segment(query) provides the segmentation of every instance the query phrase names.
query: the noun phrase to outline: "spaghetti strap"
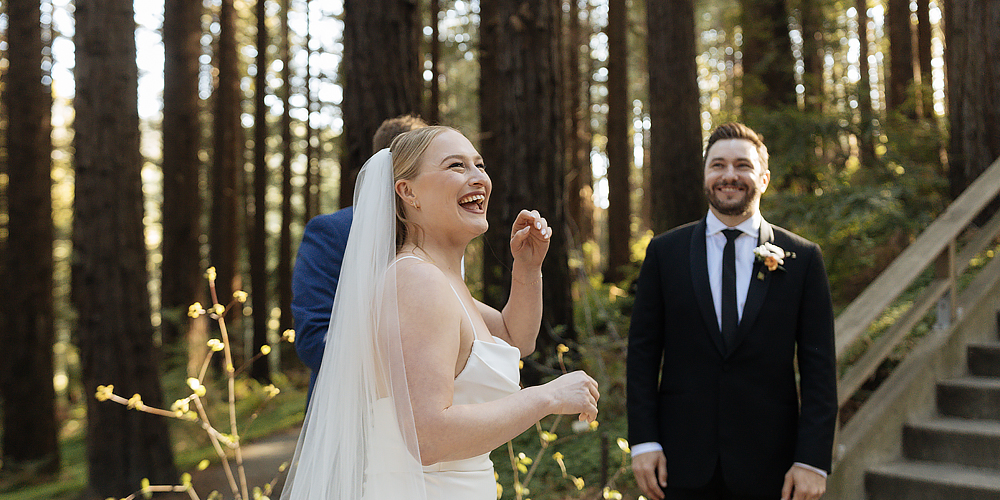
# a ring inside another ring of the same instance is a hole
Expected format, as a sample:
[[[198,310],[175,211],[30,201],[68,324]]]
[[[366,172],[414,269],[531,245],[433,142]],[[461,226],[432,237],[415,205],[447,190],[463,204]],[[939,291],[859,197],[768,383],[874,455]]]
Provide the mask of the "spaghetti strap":
[[[455,294],[462,308],[466,315],[473,330],[474,339],[479,340],[472,317],[457,290],[449,282],[449,285]],[[422,262],[428,262],[414,255],[404,255],[394,260],[390,266],[395,264],[402,260],[410,258],[418,260]]]

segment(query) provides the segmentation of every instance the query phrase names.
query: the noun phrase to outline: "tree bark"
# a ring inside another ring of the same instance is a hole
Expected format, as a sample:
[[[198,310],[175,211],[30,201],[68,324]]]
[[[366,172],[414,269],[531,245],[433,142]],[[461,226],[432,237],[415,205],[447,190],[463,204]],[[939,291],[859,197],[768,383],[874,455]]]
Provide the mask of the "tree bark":
[[[649,66],[650,148],[651,153],[649,162],[652,190],[645,201],[652,204],[653,229],[656,234],[702,217],[707,206],[702,187],[703,171],[701,126],[696,64],[694,7],[692,0],[670,0],[647,3],[648,41],[648,60],[658,62]]]
[[[419,60],[419,39],[422,27],[415,4],[412,0],[345,0],[344,5],[344,56],[342,64],[344,79],[344,95],[342,107],[345,139],[341,166],[340,207],[346,207],[352,203],[356,177],[364,163],[372,154],[372,137],[383,120],[405,114],[416,114],[420,112],[422,87]]]
[[[304,207],[303,228],[313,216],[318,214],[318,188],[317,180],[318,162],[316,158],[316,150],[314,146],[315,134],[311,120],[313,109],[314,98],[312,88],[312,67],[311,63],[313,52],[311,45],[311,6],[312,0],[306,0],[306,30],[305,39],[306,61],[306,78],[304,88],[307,117],[305,124],[306,136],[306,150],[305,154],[306,170],[303,189],[303,203]]]
[[[625,276],[623,268],[629,263],[629,255],[631,232],[631,195],[630,176],[632,164],[631,159],[630,121],[631,109],[627,93],[628,85],[627,9],[626,0],[609,0],[608,25],[606,31],[608,39],[608,83],[607,147],[608,167],[607,173],[609,193],[608,198],[608,261],[604,276],[605,282],[614,283],[619,281]]]
[[[916,51],[921,84],[920,89],[921,98],[919,103],[918,114],[922,117],[934,117],[933,107],[934,103],[932,83],[932,54],[931,50],[932,40],[932,28],[929,13],[929,0],[916,0],[917,27],[916,31],[917,47]]]
[[[740,0],[742,6],[741,25],[743,29],[742,63],[743,69],[743,97],[745,106],[775,109],[784,106],[796,105],[796,98],[794,74],[794,61],[788,24],[788,13],[785,0]]]
[[[906,105],[907,93],[914,80],[913,46],[910,16],[909,0],[888,0],[887,4],[886,21],[890,46],[889,55],[889,73],[886,94],[886,104],[888,110],[898,112],[910,118],[915,118],[915,107]]]
[[[283,111],[281,123],[281,129],[283,150],[281,167],[282,175],[281,181],[282,199],[281,209],[282,219],[279,241],[279,250],[277,275],[280,316],[278,333],[294,327],[291,308],[292,293],[291,274],[292,276],[291,229],[293,214],[291,201],[292,195],[292,170],[293,142],[291,108],[292,85],[291,56],[289,18],[291,8],[289,0],[281,0],[281,40],[280,55],[282,62],[282,89]],[[281,349],[281,361],[292,361],[297,358],[292,349]]]
[[[134,13],[131,0],[77,0],[75,7],[76,86],[75,107],[75,179],[72,284],[83,391],[87,406],[87,456],[89,475],[87,498],[124,497],[139,489],[143,477],[154,483],[175,482],[177,477],[166,420],[110,402],[100,402],[94,397],[98,385],[114,385],[116,393],[129,397],[138,393],[147,405],[163,408],[163,397],[159,379],[158,354],[154,346],[147,286],[147,260],[143,229],[142,159],[140,153]]]
[[[946,52],[949,99],[950,139],[949,152],[949,179],[951,195],[954,199],[1000,156],[1000,32],[996,29],[1000,24],[1000,3],[972,0],[952,0],[945,2]],[[985,216],[995,212],[997,205],[995,201]]]
[[[4,354],[0,369],[0,397],[3,401],[3,417],[2,464],[4,471],[16,473],[30,467],[38,473],[50,474],[59,471],[58,424],[55,413],[56,396],[53,386],[53,234],[51,184],[51,90],[43,81],[43,47],[40,2],[25,2],[8,3],[7,57],[9,74],[4,75],[3,102],[7,112],[7,236],[6,247],[0,254],[0,290],[4,298],[0,302],[0,349]]]
[[[824,75],[823,14],[822,5],[814,0],[802,0],[799,8],[801,19],[803,49],[802,54],[804,68],[803,81],[804,86],[805,110],[812,112],[822,113],[824,105]]]
[[[562,104],[558,42],[560,7],[558,0],[530,3],[513,0],[495,0],[481,4],[481,78],[480,82],[481,122],[481,152],[486,161],[493,184],[488,217],[491,229],[487,232],[484,256],[484,288],[485,302],[495,307],[502,306],[508,297],[512,259],[509,247],[510,227],[520,209],[537,209],[548,221],[554,232],[542,271],[544,276],[542,332],[539,336],[536,349],[543,361],[552,355],[560,337],[573,338],[574,332],[567,251],[567,233],[564,206],[564,175],[562,153]],[[525,383],[539,383],[542,374],[536,364],[526,364]]]
[[[200,338],[206,336],[207,324],[205,318],[190,319],[186,314],[188,305],[194,302],[205,302],[200,246],[202,205],[199,184],[201,130],[198,88],[202,3],[198,0],[166,0],[164,6],[163,38],[165,57],[164,65],[163,142],[163,194],[162,217],[163,231],[161,279],[161,336],[165,345],[173,345],[185,338],[188,330],[199,330],[191,335]]]
[[[855,8],[858,14],[859,64],[858,101],[858,114],[859,118],[858,137],[860,161],[863,168],[873,169],[876,165],[876,158],[874,146],[873,111],[872,107],[870,77],[868,24],[869,22],[867,0],[856,0]]]
[[[269,39],[266,18],[266,1],[257,0],[256,10],[257,28],[256,45],[257,55],[256,62],[257,72],[255,81],[254,157],[253,184],[253,217],[249,255],[253,316],[253,332],[252,345],[255,351],[246,353],[246,359],[250,360],[267,341],[267,326],[270,314],[268,304],[270,295],[267,264],[267,236],[265,218],[267,210],[266,201],[266,191],[268,183],[267,142],[268,133],[267,110],[264,98],[267,92],[267,77]],[[269,364],[264,360],[258,360],[249,367],[249,376],[262,383],[269,383],[270,378]]]
[[[429,24],[432,30],[431,38],[429,42],[431,59],[431,67],[430,94],[427,109],[427,122],[432,125],[440,123],[440,51],[439,28],[440,0],[430,0],[429,5]]]
[[[586,50],[589,66],[589,32],[584,32],[581,26],[579,0],[569,0],[567,56],[567,73],[564,78],[566,83],[568,107],[568,142],[566,149],[569,165],[569,171],[567,177],[567,216],[577,246],[593,238],[593,224],[592,177],[589,154],[590,150],[590,140],[586,128],[589,123],[589,102],[583,99],[583,92],[589,92],[589,80],[591,76],[585,68],[581,68],[580,56],[581,50]]]
[[[238,63],[238,47],[236,39],[236,14],[233,0],[222,0],[219,15],[220,30],[216,58],[218,74],[216,82],[213,136],[214,163],[211,178],[211,211],[209,236],[210,248],[210,265],[215,267],[217,272],[216,289],[220,302],[228,304],[234,290],[240,286],[238,249],[242,246],[243,211],[239,209],[242,199],[242,176],[245,160],[245,137],[240,118],[241,108],[240,73]],[[235,314],[227,318],[230,322],[230,334],[239,337],[237,329],[233,328],[241,315]]]

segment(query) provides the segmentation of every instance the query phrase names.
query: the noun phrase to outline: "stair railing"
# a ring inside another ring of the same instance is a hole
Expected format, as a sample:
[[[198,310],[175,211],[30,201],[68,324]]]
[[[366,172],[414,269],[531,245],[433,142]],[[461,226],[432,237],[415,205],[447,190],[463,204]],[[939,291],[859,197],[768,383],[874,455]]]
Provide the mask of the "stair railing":
[[[856,392],[932,308],[937,306],[937,328],[946,328],[962,313],[956,309],[957,279],[969,266],[972,259],[990,245],[1000,234],[1000,210],[976,232],[972,239],[957,253],[957,241],[976,216],[1000,194],[1000,159],[998,159],[970,186],[853,301],[837,317],[835,323],[837,356],[839,360],[857,342],[865,341],[863,337],[870,327],[917,278],[933,264],[936,277],[895,321],[838,379],[838,401],[841,408]]]

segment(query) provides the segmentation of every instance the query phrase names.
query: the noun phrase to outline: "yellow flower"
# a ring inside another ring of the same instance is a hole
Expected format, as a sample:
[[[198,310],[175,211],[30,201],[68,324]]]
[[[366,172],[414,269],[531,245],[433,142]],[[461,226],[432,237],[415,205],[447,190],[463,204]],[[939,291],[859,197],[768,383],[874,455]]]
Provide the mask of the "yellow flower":
[[[106,386],[100,385],[97,389],[96,396],[95,396],[98,401],[105,401],[111,398],[113,395],[114,386],[110,385]]]
[[[248,294],[244,291],[240,290],[236,290],[238,291],[233,292],[233,297],[240,303],[245,303],[248,298]]]
[[[146,499],[151,498],[153,494],[150,490],[150,482],[148,478],[143,478],[141,481],[141,485],[142,493]]]
[[[280,393],[280,389],[279,389],[272,384],[262,387],[268,399],[276,397]]]
[[[561,353],[565,353],[569,352],[570,349],[564,344],[558,344],[557,347],[557,351]]]
[[[260,352],[265,356],[269,355],[271,351],[271,347],[270,346],[265,344],[260,347]]]
[[[597,429],[599,426],[599,422],[596,420],[592,421],[589,424],[591,430],[597,430]]]
[[[585,482],[583,478],[577,477],[573,477],[572,479],[574,484],[578,491],[583,489],[585,486]]]
[[[192,478],[190,474],[188,473],[183,473],[181,477],[181,485],[190,487],[192,482]]]
[[[540,439],[546,442],[551,442],[555,441],[558,437],[557,434],[552,433],[547,431],[544,431],[540,432]]]
[[[553,453],[553,458],[557,461],[561,461],[564,457],[564,455],[560,452],[557,452]]]
[[[616,490],[613,490],[606,486],[603,491],[603,498],[607,500],[622,500],[622,494]]]
[[[207,390],[200,382],[197,378],[188,378],[187,381],[188,386],[191,388],[195,395],[201,397],[205,396]]]
[[[217,277],[216,269],[214,266],[208,268],[205,274],[206,278],[211,281],[215,281]]]
[[[145,407],[141,399],[141,397],[137,392],[129,399],[127,405],[129,409],[143,410]]]
[[[521,360],[519,362],[519,370],[524,368],[524,362],[525,361]]]
[[[190,411],[189,402],[189,398],[176,400],[171,406],[171,412],[172,410],[179,419],[186,413]]]
[[[225,312],[226,308],[221,304],[215,304],[213,307],[213,313],[218,316],[222,316]]]
[[[282,340],[287,342],[294,343],[295,341],[295,331],[291,329],[288,329],[283,332],[282,336]]]
[[[198,463],[197,468],[199,471],[204,470],[208,468],[210,464],[210,460],[204,459]]]
[[[200,302],[196,302],[190,306],[189,305],[188,316],[192,318],[197,318],[205,312]]]
[[[503,487],[500,483],[496,483],[497,493],[497,498],[498,500],[502,497],[503,491]]]
[[[208,347],[210,347],[212,351],[217,352],[222,351],[225,347],[222,341],[218,339],[210,339],[207,343]]]
[[[630,449],[629,444],[627,440],[623,438],[617,438],[617,443],[620,449],[626,453],[630,453]]]

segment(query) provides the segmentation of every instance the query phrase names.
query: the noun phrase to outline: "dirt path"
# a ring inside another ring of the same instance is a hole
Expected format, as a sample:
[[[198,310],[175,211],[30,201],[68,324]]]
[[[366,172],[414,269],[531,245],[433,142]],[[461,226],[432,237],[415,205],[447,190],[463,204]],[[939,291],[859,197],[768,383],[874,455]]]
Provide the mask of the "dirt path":
[[[291,461],[299,434],[299,428],[294,428],[256,441],[242,447],[243,462],[251,497],[254,487],[263,487],[277,476],[281,475],[270,498],[277,499],[280,495],[280,489],[284,482],[284,473],[279,473],[280,464]],[[206,499],[213,490],[220,492],[225,499],[233,499],[232,490],[223,466],[219,464],[215,464],[205,470],[192,473],[192,482],[196,491],[201,499]],[[229,460],[236,482],[239,482],[234,460]]]

